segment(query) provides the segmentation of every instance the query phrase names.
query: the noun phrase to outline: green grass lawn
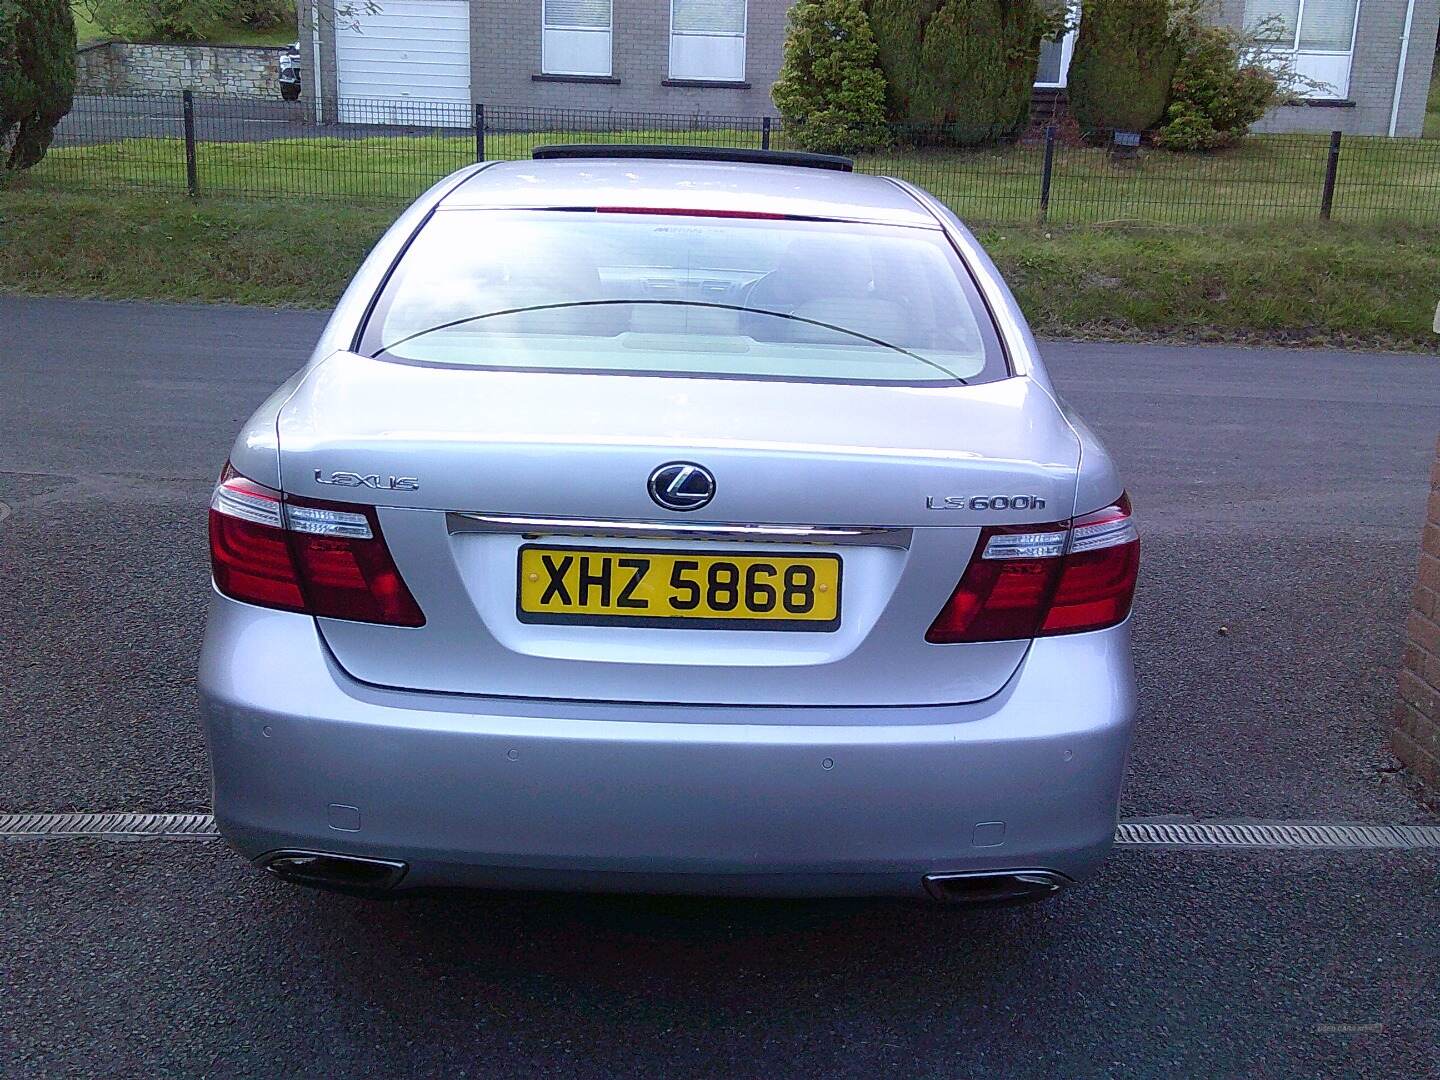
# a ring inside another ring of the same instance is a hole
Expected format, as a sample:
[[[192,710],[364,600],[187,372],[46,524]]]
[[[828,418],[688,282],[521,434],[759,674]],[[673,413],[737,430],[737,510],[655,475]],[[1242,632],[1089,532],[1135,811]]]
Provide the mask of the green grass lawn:
[[[218,23],[208,29],[201,40],[205,43],[216,44],[259,45],[289,45],[297,39],[296,23],[292,20],[269,30],[257,30],[240,24]],[[124,34],[111,34],[93,20],[84,5],[72,2],[71,6],[77,33],[77,44],[83,45],[95,41],[114,37],[124,40]]]
[[[1209,154],[1179,154],[1152,149],[1133,162],[1116,162],[1100,147],[1066,146],[1057,148],[1051,185],[1048,222],[1059,225],[1131,222],[1174,225],[1313,220],[1319,216],[1328,152],[1328,135],[1251,136],[1234,148]],[[1044,150],[1036,145],[964,150],[928,150],[859,159],[862,169],[909,179],[939,196],[963,217],[978,222],[1020,222],[1036,220]],[[1343,143],[1333,204],[1333,217],[1346,220],[1427,219],[1440,225],[1440,147],[1414,140],[1351,138]]]
[[[1126,222],[1172,225],[1314,220],[1318,218],[1328,145],[1325,135],[1252,136],[1233,149],[1209,155],[1181,155],[1150,149],[1135,163],[1113,163],[1101,147],[1062,146],[1056,152],[1048,221],[1055,226]],[[206,142],[202,103],[197,169],[201,193],[241,195],[313,195],[396,201],[414,196],[442,175],[473,160],[474,137],[420,133],[372,138],[279,139],[246,143]],[[859,169],[909,179],[935,193],[967,220],[977,223],[1017,224],[1037,222],[1043,152],[1037,145],[975,149],[898,151],[860,157]],[[1337,221],[1404,220],[1440,223],[1440,142],[1351,137],[1343,145],[1334,206]],[[128,190],[184,191],[184,149],[180,139],[137,139],[82,147],[56,148],[19,183],[35,190],[74,191]],[[487,157],[524,158],[542,142],[703,140],[713,145],[758,145],[758,132],[709,130],[701,132],[566,132],[487,135]]]
[[[1440,291],[1440,228],[1404,224],[1306,223],[1193,227],[989,227],[978,230],[1038,333],[1055,336],[1249,342],[1435,350],[1430,322]],[[361,260],[398,211],[394,204],[172,196],[136,193],[107,195],[13,190],[0,192],[0,292],[321,307],[332,305]]]

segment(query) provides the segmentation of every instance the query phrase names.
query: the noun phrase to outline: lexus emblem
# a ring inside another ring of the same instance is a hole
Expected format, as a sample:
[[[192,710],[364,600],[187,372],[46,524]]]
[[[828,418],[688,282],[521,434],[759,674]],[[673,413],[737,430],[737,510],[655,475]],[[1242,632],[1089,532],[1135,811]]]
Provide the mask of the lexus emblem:
[[[672,462],[660,466],[649,476],[648,491],[653,501],[663,508],[676,511],[694,511],[706,506],[714,497],[716,485],[713,475],[703,466],[687,462]]]

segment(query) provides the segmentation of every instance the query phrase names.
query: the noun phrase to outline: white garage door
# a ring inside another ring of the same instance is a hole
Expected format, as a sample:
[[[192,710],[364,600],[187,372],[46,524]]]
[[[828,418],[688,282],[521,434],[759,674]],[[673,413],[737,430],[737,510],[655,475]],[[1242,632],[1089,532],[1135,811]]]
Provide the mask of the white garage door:
[[[467,126],[471,121],[469,0],[382,0],[376,12],[359,11],[353,19],[340,18],[336,27],[336,52],[340,117],[341,122]]]

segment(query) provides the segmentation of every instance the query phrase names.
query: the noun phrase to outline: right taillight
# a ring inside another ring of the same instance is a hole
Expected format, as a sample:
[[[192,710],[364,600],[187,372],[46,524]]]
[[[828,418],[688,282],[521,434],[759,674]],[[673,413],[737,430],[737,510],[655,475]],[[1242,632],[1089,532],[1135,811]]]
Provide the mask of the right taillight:
[[[1129,614],[1137,577],[1139,541],[1126,494],[1112,505],[1069,521],[1039,525],[982,528],[975,552],[961,580],[926,634],[926,641],[939,644],[1020,639],[1101,629],[1121,623]]]
[[[226,596],[252,604],[326,617],[409,627],[423,626],[425,618],[401,577],[387,548],[373,507],[293,498],[244,478],[227,465],[212,495],[209,518],[212,573],[217,589]]]

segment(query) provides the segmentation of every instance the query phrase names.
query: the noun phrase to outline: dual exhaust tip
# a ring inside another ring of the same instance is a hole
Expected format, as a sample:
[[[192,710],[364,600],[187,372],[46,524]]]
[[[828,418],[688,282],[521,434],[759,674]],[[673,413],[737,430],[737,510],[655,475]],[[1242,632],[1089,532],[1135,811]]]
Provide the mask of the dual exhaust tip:
[[[261,860],[261,866],[285,881],[313,887],[354,893],[369,894],[390,890],[400,882],[408,868],[406,862],[311,851],[283,850],[269,854]],[[1052,896],[1071,881],[1063,875],[1047,869],[933,873],[923,878],[924,889],[933,900],[949,904],[994,905],[1024,903]]]
[[[385,891],[394,887],[404,876],[408,868],[405,862],[310,851],[283,850],[264,856],[260,863],[266,870],[288,882],[324,889],[365,894]]]
[[[1054,895],[1071,882],[1066,876],[1050,870],[1032,869],[1026,870],[935,873],[926,875],[923,880],[926,891],[933,899],[947,904],[994,905],[1018,904],[1041,900]]]

